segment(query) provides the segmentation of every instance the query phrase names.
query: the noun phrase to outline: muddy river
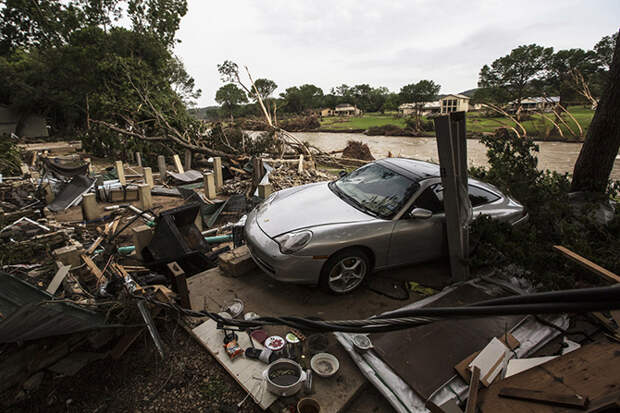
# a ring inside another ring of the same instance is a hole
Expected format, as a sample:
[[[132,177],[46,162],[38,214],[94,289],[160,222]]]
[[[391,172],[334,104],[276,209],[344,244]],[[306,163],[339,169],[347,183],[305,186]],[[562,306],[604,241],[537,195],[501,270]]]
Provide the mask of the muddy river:
[[[394,156],[401,156],[430,161],[438,162],[437,147],[435,138],[423,138],[380,136],[367,136],[363,134],[355,133],[300,132],[293,134],[325,151],[339,150],[345,147],[348,140],[355,140],[367,143],[375,159],[388,156],[389,151]],[[537,142],[540,148],[538,156],[539,164],[539,169],[549,169],[562,173],[567,172],[572,173],[575,162],[581,148],[581,143],[547,142]],[[486,147],[477,140],[467,139],[468,162],[470,166],[487,166]],[[620,155],[617,154],[611,178],[620,181]]]

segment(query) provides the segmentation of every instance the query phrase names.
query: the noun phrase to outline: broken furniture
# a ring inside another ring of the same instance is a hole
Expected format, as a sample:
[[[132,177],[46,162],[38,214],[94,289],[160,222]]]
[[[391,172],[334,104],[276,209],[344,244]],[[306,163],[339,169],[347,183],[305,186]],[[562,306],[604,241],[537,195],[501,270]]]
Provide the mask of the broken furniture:
[[[156,230],[148,246],[140,252],[147,266],[152,269],[161,273],[168,273],[165,264],[176,261],[186,274],[191,275],[215,266],[215,258],[208,255],[210,248],[204,239],[200,231],[195,225],[195,221],[200,209],[199,204],[190,204],[162,212],[156,219]]]

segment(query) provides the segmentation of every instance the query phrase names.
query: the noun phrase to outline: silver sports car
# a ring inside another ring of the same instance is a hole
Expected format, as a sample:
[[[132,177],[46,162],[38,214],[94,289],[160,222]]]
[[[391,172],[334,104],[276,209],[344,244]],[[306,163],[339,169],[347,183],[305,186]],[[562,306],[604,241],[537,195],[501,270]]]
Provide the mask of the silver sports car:
[[[248,214],[244,230],[245,238],[253,259],[262,270],[274,278],[286,282],[318,284],[327,291],[337,294],[347,293],[357,288],[371,271],[436,259],[447,253],[447,241],[445,232],[442,188],[438,165],[404,158],[388,158],[368,164],[332,182],[324,182],[295,187],[276,192]],[[524,207],[489,184],[469,179],[469,195],[475,216],[482,214],[513,224],[528,220]]]

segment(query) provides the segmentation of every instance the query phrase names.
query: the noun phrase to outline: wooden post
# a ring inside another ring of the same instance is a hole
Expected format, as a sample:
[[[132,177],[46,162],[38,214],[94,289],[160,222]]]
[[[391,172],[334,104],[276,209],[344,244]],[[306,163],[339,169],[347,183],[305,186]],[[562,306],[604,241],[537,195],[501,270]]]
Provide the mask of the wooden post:
[[[140,152],[136,152],[135,155],[137,166],[142,167],[142,160]]]
[[[219,157],[214,157],[213,160],[213,172],[215,177],[215,181],[216,191],[219,191],[223,185],[222,165],[221,158]]]
[[[179,296],[180,300],[180,303],[183,308],[190,308],[189,292],[186,281],[186,277],[184,272],[182,268],[175,262],[168,263],[167,266],[174,278],[174,284],[176,292]]]
[[[139,186],[138,184],[139,197],[141,208],[144,211],[148,210],[152,208],[151,187],[147,184],[140,184]]]
[[[298,173],[301,174],[303,172],[304,168],[303,161],[304,163],[304,157],[302,153],[299,157]]]
[[[122,186],[126,186],[126,180],[124,172],[123,162],[121,161],[115,161],[115,166],[118,178]]]
[[[83,195],[82,200],[82,207],[83,219],[86,221],[91,221],[98,218],[96,197],[94,193],[88,193]]]
[[[273,187],[271,183],[267,183],[269,184],[259,184],[258,187],[258,195],[260,198],[265,199],[270,196],[273,191]]]
[[[191,150],[187,149],[186,148],[184,155],[184,168],[185,170],[189,170],[191,169],[192,159],[192,154]]]
[[[141,225],[132,229],[132,237],[135,248],[136,257],[141,260],[143,260],[142,250],[147,246],[148,246],[152,239],[154,234],[153,229],[145,225]]]
[[[175,154],[173,156],[173,161],[178,173],[184,173],[184,169],[182,164],[181,163],[179,155]]]
[[[91,160],[91,158],[84,158],[84,160],[87,164],[88,162],[88,172],[89,174],[93,174],[94,172],[93,166]]]
[[[204,174],[204,192],[205,196],[209,199],[215,199],[216,195],[216,190],[215,177],[213,173],[208,173]]]
[[[149,185],[150,188],[153,188],[154,184],[153,178],[152,171],[150,167],[145,167],[143,168],[144,176],[144,183],[148,185]]]
[[[465,112],[453,112],[448,115],[435,118],[435,126],[440,164],[440,171],[443,188],[443,200],[446,219],[446,226],[452,277],[453,281],[461,281],[469,278],[469,269],[468,265],[469,253],[469,222],[472,215],[471,206],[468,195],[468,188],[466,146]]]
[[[252,159],[253,170],[252,179],[252,183],[253,189],[257,188],[262,178],[264,173],[264,169],[263,164],[261,159],[256,157]]]
[[[165,156],[163,155],[159,155],[158,158],[158,167],[160,175],[160,180],[162,184],[165,184],[167,171],[166,166]]]

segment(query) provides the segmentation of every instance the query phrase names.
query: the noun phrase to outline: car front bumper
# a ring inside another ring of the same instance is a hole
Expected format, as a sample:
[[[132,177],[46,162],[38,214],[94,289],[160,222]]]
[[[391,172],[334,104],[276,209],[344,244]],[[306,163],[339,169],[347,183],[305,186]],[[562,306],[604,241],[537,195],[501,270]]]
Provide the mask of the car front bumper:
[[[274,279],[281,281],[302,284],[314,284],[318,283],[321,269],[325,260],[324,258],[315,258],[311,256],[307,256],[291,254],[282,254],[277,243],[265,234],[259,226],[257,222],[256,213],[256,208],[248,214],[244,230],[244,237],[252,258],[258,266],[262,270]]]

